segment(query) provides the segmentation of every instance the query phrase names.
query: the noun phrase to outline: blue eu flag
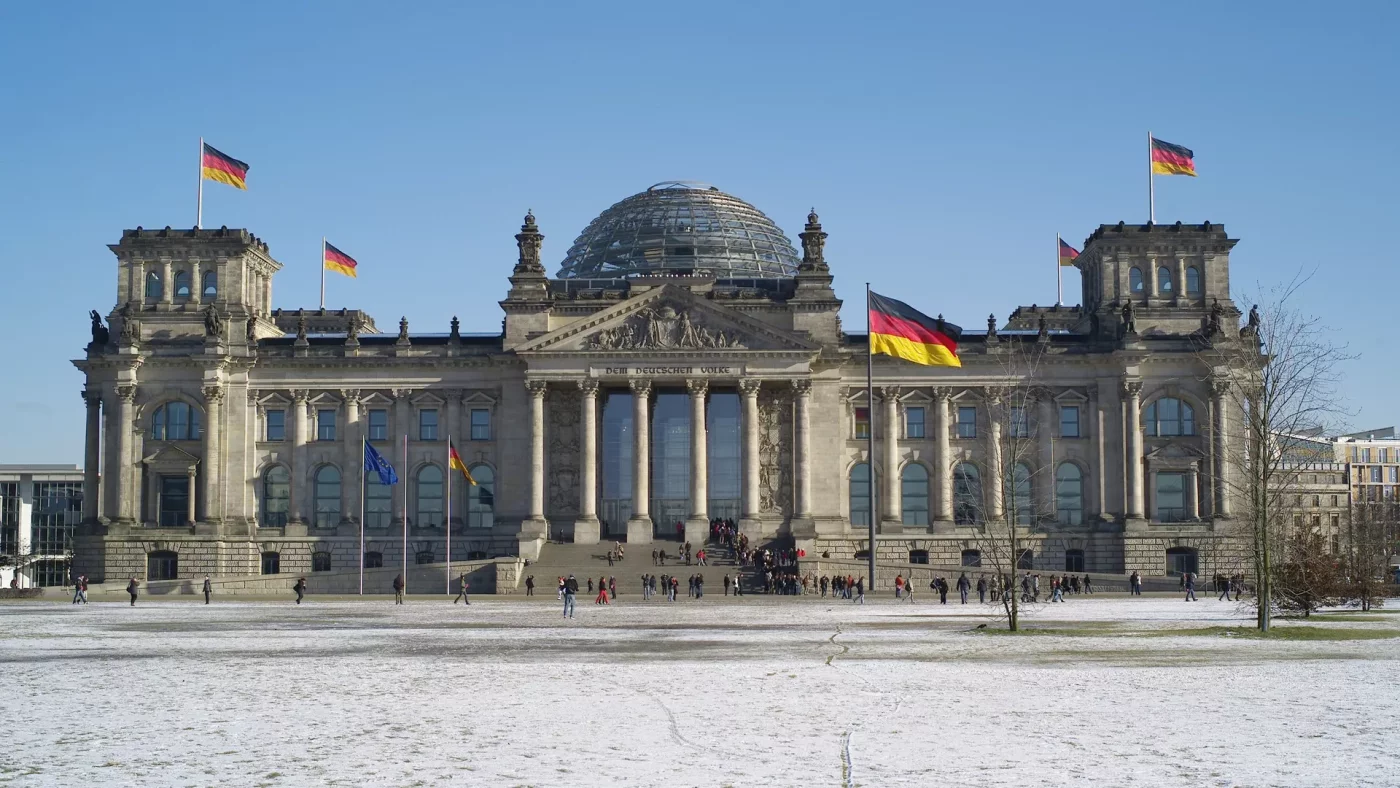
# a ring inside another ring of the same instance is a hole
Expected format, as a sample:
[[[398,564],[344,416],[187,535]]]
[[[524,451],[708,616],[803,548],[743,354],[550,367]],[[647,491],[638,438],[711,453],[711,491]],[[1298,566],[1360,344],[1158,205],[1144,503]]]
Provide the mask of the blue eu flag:
[[[374,447],[367,442],[364,442],[364,470],[378,473],[381,484],[392,485],[398,483],[398,478],[392,465],[385,460]]]

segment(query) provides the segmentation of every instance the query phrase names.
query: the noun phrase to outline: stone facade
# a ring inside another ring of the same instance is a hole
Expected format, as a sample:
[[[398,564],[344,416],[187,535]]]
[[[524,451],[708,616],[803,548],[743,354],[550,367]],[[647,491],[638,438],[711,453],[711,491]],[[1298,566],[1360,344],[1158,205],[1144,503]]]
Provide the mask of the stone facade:
[[[1235,243],[1219,225],[1103,225],[1091,235],[1076,263],[1083,275],[1082,306],[1050,311],[1023,307],[1005,328],[962,332],[960,369],[922,367],[882,355],[874,359],[875,402],[866,401],[866,336],[843,332],[821,225],[813,213],[802,233],[804,258],[794,277],[727,281],[702,272],[587,281],[548,278],[540,259],[543,238],[533,216],[525,217],[498,335],[416,334],[403,319],[396,334],[377,334],[364,311],[272,310],[272,279],[281,266],[247,230],[130,230],[112,248],[118,263],[117,302],[78,366],[87,376],[86,510],[74,565],[95,579],[148,575],[155,555],[179,557],[165,568],[181,577],[258,574],[274,554],[283,574],[354,569],[364,547],[388,568],[398,564],[406,518],[411,563],[445,561],[449,526],[454,559],[535,558],[544,540],[654,539],[648,423],[663,391],[688,395],[692,426],[718,392],[729,392],[739,402],[739,524],[748,534],[845,559],[868,547],[862,485],[850,481],[873,460],[879,556],[907,560],[911,549],[952,565],[992,520],[1021,518],[1037,569],[1164,574],[1170,549],[1190,552],[1200,573],[1240,569],[1225,528],[1235,507],[1223,475],[1230,472],[1233,373],[1211,349],[1242,341],[1229,288],[1229,252]],[[604,407],[610,393],[632,398],[630,517],[626,523],[604,523]],[[681,517],[687,539],[700,541],[708,522],[706,429],[690,429],[690,509]],[[401,484],[361,487],[361,451],[365,439],[396,467]],[[473,488],[447,466],[447,436],[482,484]],[[875,456],[864,436],[874,417]],[[968,468],[989,483],[969,486]]]

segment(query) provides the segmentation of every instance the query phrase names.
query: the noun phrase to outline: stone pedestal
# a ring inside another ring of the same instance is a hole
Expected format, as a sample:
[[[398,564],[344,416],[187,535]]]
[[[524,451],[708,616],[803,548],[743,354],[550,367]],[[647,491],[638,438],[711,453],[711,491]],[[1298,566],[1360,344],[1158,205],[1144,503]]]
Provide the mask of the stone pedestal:
[[[705,544],[708,538],[710,525],[708,519],[700,518],[690,518],[685,521],[684,530],[684,541],[691,543],[696,550]]]
[[[627,533],[626,540],[629,545],[644,544],[650,544],[653,540],[653,523],[650,517],[633,517],[627,521]]]
[[[600,521],[595,517],[591,518],[581,517],[574,521],[573,530],[573,543],[591,545],[600,543]]]

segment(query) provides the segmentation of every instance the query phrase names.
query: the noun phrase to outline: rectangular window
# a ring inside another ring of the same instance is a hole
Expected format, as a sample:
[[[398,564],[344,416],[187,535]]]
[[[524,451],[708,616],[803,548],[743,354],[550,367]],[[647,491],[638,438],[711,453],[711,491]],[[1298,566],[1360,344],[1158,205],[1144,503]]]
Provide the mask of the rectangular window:
[[[1371,469],[1371,476],[1370,481],[1374,483],[1379,483],[1383,481],[1382,474],[1383,469],[1379,466],[1373,466]]]
[[[911,407],[906,409],[906,438],[911,439],[921,439],[925,437],[925,409],[922,407]]]
[[[336,411],[332,409],[319,409],[317,412],[317,441],[332,441],[336,440]]]
[[[1185,515],[1186,473],[1176,473],[1158,472],[1156,487],[1157,521],[1167,523],[1184,521]]]
[[[1335,508],[1335,507],[1339,506],[1339,496],[1335,494],[1331,496],[1331,506]]]
[[[1372,452],[1369,447],[1362,449],[1362,462],[1369,463],[1373,460],[1371,460]]]
[[[266,421],[265,440],[271,442],[285,441],[285,410],[268,410],[266,413]]]
[[[1339,531],[1340,525],[1340,515],[1334,512],[1330,517],[1332,531],[1335,533]]]
[[[1320,531],[1321,525],[1321,516],[1315,514],[1310,517],[1310,522],[1311,528],[1315,531]]]
[[[435,409],[425,409],[419,411],[419,440],[424,441],[434,441],[438,439],[438,411]]]
[[[976,426],[976,419],[977,411],[975,407],[971,406],[958,407],[957,412],[957,437],[964,439],[972,439],[977,437]]]
[[[1060,423],[1061,437],[1068,438],[1077,438],[1081,437],[1080,430],[1080,410],[1078,406],[1066,406],[1061,408],[1060,413]]]
[[[1018,438],[1024,438],[1029,437],[1029,428],[1027,412],[1024,407],[1014,406],[1010,410],[1010,414],[1009,437]]]
[[[18,540],[19,508],[20,500],[18,483],[10,482],[0,483],[0,555],[13,555],[18,553]]]
[[[382,441],[387,440],[388,411],[384,409],[371,409],[368,413],[368,428],[367,439],[371,441]]]
[[[1314,495],[1312,499],[1312,508],[1319,508],[1321,505],[1321,500],[1320,496]]]
[[[1389,468],[1389,481],[1392,483],[1400,482],[1400,466],[1393,466]]]
[[[870,436],[870,412],[868,408],[860,407],[854,408],[855,425],[854,435],[856,439],[868,439]]]
[[[1379,451],[1379,457],[1378,461],[1382,463],[1389,463],[1389,448],[1380,448]]]
[[[491,430],[490,411],[487,409],[472,409],[470,413],[470,440],[479,441],[491,440]]]

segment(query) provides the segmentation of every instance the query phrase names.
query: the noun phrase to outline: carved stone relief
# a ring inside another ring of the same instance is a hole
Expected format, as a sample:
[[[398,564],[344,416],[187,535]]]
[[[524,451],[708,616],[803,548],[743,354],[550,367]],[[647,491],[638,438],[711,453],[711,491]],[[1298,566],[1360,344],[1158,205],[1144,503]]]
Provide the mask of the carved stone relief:
[[[785,518],[792,516],[793,500],[793,399],[791,387],[769,387],[760,389],[758,398],[759,424],[759,472],[760,510],[766,514],[777,514]]]
[[[551,389],[547,404],[548,418],[546,429],[547,442],[548,510],[549,516],[578,515],[581,447],[581,392],[574,386],[556,386]]]
[[[588,339],[588,349],[605,350],[644,349],[655,350],[678,349],[744,349],[745,345],[737,333],[731,330],[719,329],[705,325],[704,321],[693,318],[688,311],[678,311],[670,306],[661,306],[657,308],[646,308],[617,326],[601,331]]]

